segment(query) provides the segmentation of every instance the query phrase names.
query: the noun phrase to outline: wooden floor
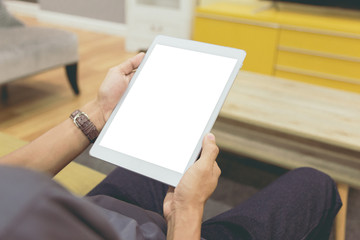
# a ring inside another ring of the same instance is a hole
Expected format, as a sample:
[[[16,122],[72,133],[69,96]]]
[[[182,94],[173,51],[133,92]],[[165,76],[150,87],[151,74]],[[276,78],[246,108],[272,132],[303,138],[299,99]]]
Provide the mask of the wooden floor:
[[[78,35],[79,43],[79,86],[81,91],[79,96],[74,95],[66,77],[64,68],[60,68],[52,70],[30,77],[12,82],[8,84],[9,92],[9,99],[7,104],[0,103],[0,131],[14,136],[21,139],[31,141],[49,129],[67,118],[72,111],[82,106],[90,100],[96,97],[97,91],[109,68],[122,62],[136,53],[131,53],[125,52],[124,47],[125,43],[124,38],[74,29],[53,25],[41,23],[33,18],[17,16],[28,25],[35,26],[43,26],[63,29],[74,32]]]

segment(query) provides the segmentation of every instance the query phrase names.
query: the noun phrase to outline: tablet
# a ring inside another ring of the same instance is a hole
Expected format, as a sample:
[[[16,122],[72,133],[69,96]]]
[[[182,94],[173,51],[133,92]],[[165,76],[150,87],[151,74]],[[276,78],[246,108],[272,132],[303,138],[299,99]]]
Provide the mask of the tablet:
[[[202,145],[203,138],[211,129],[217,117],[235,78],[243,63],[246,53],[242,50],[164,36],[157,36],[151,45],[129,84],[128,88],[114,110],[90,151],[90,155],[170,185],[176,186],[184,173],[198,158]]]

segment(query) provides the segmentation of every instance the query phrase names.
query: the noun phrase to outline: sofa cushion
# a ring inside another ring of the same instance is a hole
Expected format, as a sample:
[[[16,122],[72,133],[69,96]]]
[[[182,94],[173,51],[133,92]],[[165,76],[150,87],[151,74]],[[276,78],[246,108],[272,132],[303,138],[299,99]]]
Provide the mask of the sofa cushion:
[[[48,28],[30,27],[17,27],[15,28],[0,28],[0,73],[0,83],[6,82],[42,71],[51,68],[77,62],[78,58],[77,49],[78,45],[77,40],[77,36],[73,33],[61,30]]]

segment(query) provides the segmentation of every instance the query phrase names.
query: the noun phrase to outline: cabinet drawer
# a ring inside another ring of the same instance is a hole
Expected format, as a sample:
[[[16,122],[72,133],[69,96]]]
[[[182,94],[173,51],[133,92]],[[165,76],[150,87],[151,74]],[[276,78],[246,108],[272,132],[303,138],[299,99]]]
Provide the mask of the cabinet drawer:
[[[239,23],[201,17],[196,17],[194,27],[193,38],[194,40],[204,42],[221,45],[245,50],[247,53],[243,68],[245,70],[257,72],[265,74],[273,74],[273,68],[276,49],[277,35],[277,29]]]
[[[331,35],[321,34],[315,33],[281,29],[279,41],[279,46],[293,47],[293,48],[310,50],[339,55],[343,56],[356,57],[360,59],[360,38],[357,34],[352,38],[350,34],[343,35],[345,36],[335,35]]]
[[[340,81],[329,79],[313,76],[312,75],[296,73],[288,71],[276,70],[275,72],[275,76],[283,78],[290,79],[302,82],[323,86],[334,88],[342,90],[349,91],[357,93],[360,93],[360,79],[358,83],[359,84]]]
[[[322,57],[304,54],[285,51],[279,51],[277,61],[277,65],[292,67],[305,70],[334,75],[341,76],[348,78],[360,79],[360,62],[348,61],[340,59]]]

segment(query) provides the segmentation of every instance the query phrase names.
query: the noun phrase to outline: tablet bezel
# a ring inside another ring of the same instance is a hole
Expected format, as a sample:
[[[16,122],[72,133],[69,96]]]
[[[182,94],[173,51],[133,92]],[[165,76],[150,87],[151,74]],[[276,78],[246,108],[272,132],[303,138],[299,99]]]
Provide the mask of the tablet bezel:
[[[157,44],[211,54],[236,59],[238,59],[216,105],[204,129],[192,155],[188,162],[184,172],[195,162],[199,155],[202,145],[202,141],[205,136],[212,128],[231,87],[241,67],[246,55],[245,51],[237,49],[188,40],[180,39],[161,35],[156,37],[147,52],[129,84],[127,89],[117,105],[91,149],[89,154],[92,156],[146,176],[167,184],[176,187],[183,174],[142,160],[102,146],[100,144],[104,136],[120,107],[134,83],[139,73],[146,62],[153,49]]]

